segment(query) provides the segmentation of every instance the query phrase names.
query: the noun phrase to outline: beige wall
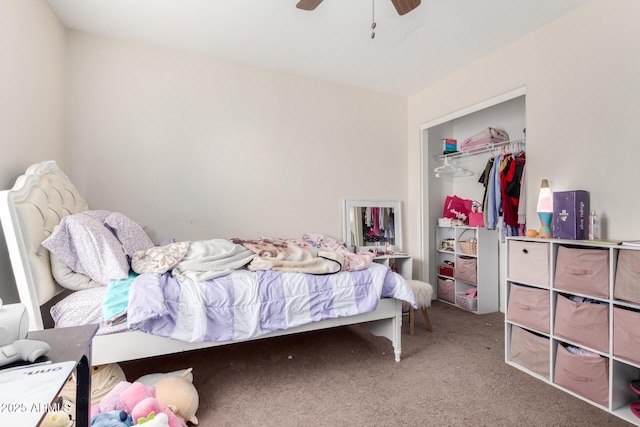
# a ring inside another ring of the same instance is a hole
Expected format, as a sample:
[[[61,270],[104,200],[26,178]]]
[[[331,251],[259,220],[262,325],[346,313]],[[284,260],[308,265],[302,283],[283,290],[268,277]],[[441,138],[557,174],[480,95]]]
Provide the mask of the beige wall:
[[[64,125],[63,121],[65,44],[65,31],[45,0],[1,0],[0,5],[0,189],[10,188],[17,177],[31,164],[44,159],[54,159],[63,164]],[[18,302],[3,235],[0,230],[0,297],[6,302]]]
[[[118,42],[80,33],[69,33],[65,49],[65,32],[45,1],[3,0],[0,4],[0,145],[0,183],[6,189],[28,164],[44,159],[56,159],[88,197],[92,207],[119,210],[149,225],[155,241],[165,238],[249,237],[295,235],[305,232],[320,232],[338,237],[341,233],[341,198],[398,199],[405,201],[405,240],[416,259],[416,272],[422,272],[420,242],[425,231],[420,228],[421,170],[420,125],[514,89],[527,86],[528,180],[533,188],[543,178],[548,178],[554,190],[589,189],[593,207],[604,215],[605,238],[640,238],[636,220],[640,202],[634,197],[640,118],[640,58],[637,54],[640,42],[640,3],[635,0],[595,0],[551,24],[453,74],[406,99],[180,53]],[[0,246],[1,297],[11,280],[5,248]],[[535,228],[538,224],[532,204],[536,191],[529,192],[529,216]]]
[[[591,206],[603,216],[603,237],[615,239],[640,239],[638,216],[640,209],[637,186],[640,125],[640,54],[640,3],[636,0],[595,0],[512,44],[464,68],[409,98],[409,144],[408,167],[409,203],[408,209],[409,251],[420,259],[420,238],[431,230],[420,230],[421,176],[420,125],[426,123],[520,87],[526,86],[527,164],[526,178],[528,187],[527,204],[528,224],[534,228],[540,227],[535,212],[536,187],[546,177],[554,191],[582,189],[590,191]],[[428,266],[423,265],[417,269],[423,273]],[[430,200],[431,203],[441,204],[442,200]]]
[[[69,175],[94,208],[118,210],[147,225],[155,242],[172,237],[180,240],[222,238],[299,237],[304,233],[322,233],[334,238],[342,239],[341,199],[394,199],[406,201],[407,103],[405,98],[235,64],[209,58],[112,40],[72,31],[68,35],[67,149],[69,154]]]

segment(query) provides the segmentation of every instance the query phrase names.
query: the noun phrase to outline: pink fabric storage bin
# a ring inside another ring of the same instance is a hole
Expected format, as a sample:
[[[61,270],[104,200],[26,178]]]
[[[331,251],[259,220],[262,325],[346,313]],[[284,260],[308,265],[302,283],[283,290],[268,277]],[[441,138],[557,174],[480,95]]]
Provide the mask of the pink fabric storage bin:
[[[550,378],[550,342],[549,338],[539,336],[517,326],[513,325],[511,329],[511,338],[509,348],[509,360],[531,371],[548,379]]]
[[[608,298],[609,294],[609,251],[598,249],[577,249],[559,246],[557,255],[555,277],[554,283],[556,288],[568,291],[596,297]]]
[[[608,384],[609,372],[609,359],[602,357],[594,357],[572,354],[563,345],[558,345],[555,364],[554,377],[554,382],[558,385],[574,392],[600,405],[607,407],[609,390]]]
[[[621,250],[618,255],[616,267],[616,273],[614,285],[614,296],[615,298],[640,304],[640,279],[640,251],[634,250]]]
[[[547,243],[511,240],[508,242],[508,265],[507,278],[513,281],[536,285],[549,288],[550,266],[550,259],[549,255],[550,245]]]
[[[437,289],[438,298],[451,303],[455,303],[455,284],[454,280],[450,279],[438,278],[438,291]]]
[[[613,312],[613,355],[622,358],[640,365],[640,313],[634,311],[623,309],[618,307],[614,307]]]
[[[454,276],[457,280],[462,281],[469,284],[476,285],[477,283],[477,258],[465,256],[457,256],[455,261]]]
[[[507,320],[544,332],[550,333],[550,301],[549,290],[519,285],[511,283],[507,311]]]
[[[477,311],[477,297],[473,298],[471,297],[467,297],[464,292],[456,293],[456,304],[460,307],[466,310],[471,311]]]
[[[582,346],[585,346],[603,352],[608,352],[609,346],[609,304],[585,303],[576,302],[558,293],[555,311],[554,335],[571,341]]]

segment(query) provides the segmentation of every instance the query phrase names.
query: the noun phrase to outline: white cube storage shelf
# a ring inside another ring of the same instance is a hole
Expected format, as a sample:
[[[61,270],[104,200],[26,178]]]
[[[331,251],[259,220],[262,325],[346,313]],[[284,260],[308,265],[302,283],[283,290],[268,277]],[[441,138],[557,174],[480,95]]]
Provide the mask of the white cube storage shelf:
[[[453,227],[436,225],[436,282],[437,288],[435,293],[439,300],[476,314],[484,314],[498,311],[499,305],[498,237],[496,230],[490,230],[480,227],[458,226]],[[451,275],[443,274],[439,267],[446,261],[454,263]],[[462,245],[469,239],[476,239],[475,253],[470,253],[469,248]],[[462,294],[470,290],[477,290],[477,298],[469,298]],[[473,262],[470,266],[461,264],[462,259]]]
[[[640,301],[632,301],[615,298],[617,261],[620,254],[626,250],[624,258],[636,258],[640,269],[640,248],[585,241],[508,237],[507,242],[507,265],[505,295],[506,306],[505,321],[505,359],[506,363],[636,425],[640,425],[640,419],[631,413],[630,403],[640,401],[640,397],[629,386],[630,381],[640,379]],[[567,346],[586,350],[589,355],[568,351]]]

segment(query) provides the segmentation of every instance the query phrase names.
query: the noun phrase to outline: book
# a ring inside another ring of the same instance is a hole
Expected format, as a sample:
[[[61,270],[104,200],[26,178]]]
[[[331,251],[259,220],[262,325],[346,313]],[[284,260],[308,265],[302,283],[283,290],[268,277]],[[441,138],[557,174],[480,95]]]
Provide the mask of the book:
[[[634,240],[632,241],[623,241],[622,240],[621,245],[626,246],[640,247],[640,240]]]

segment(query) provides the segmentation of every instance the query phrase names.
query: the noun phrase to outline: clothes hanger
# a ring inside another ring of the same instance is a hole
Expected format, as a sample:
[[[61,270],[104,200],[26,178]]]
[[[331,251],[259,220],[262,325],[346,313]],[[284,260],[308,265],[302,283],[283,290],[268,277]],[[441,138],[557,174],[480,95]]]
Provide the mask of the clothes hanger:
[[[474,175],[474,172],[456,165],[452,164],[449,157],[444,157],[444,164],[434,169],[435,176],[439,178],[443,175],[449,176],[453,176],[457,177]]]

